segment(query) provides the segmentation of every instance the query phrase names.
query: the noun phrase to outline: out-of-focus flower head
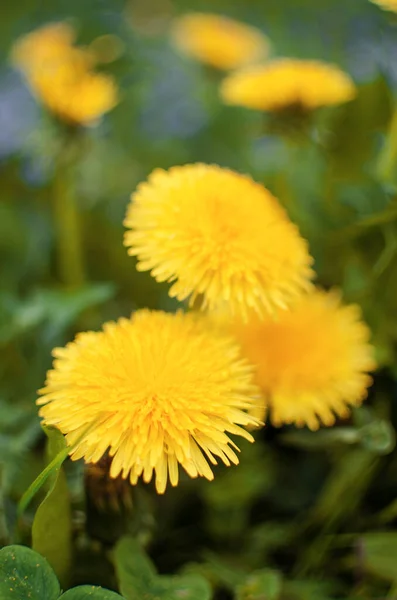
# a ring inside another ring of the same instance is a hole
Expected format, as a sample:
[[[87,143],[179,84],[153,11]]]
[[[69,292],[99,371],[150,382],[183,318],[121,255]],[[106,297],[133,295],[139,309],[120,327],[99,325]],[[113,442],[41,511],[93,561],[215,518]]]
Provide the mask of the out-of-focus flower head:
[[[259,425],[258,420],[248,414],[260,392],[253,382],[253,367],[240,356],[240,348],[231,337],[214,333],[203,316],[179,313],[175,314],[145,310],[140,310],[129,319],[105,324],[102,331],[81,333],[67,347],[54,349],[54,368],[47,373],[46,385],[40,392],[40,414],[46,424],[59,428],[71,447],[72,459],[84,458],[87,463],[97,463],[108,450],[112,460],[109,476],[128,478],[133,485],[141,477],[148,483],[155,473],[157,493],[164,493],[169,478],[172,486],[178,485],[178,463],[192,477],[202,476],[212,481],[213,473],[207,461],[217,465],[217,458],[227,465],[238,463],[235,444],[228,434],[240,436],[252,442],[252,437],[243,427]]]
[[[40,66],[48,61],[53,62],[67,56],[73,46],[75,39],[75,32],[71,25],[65,22],[51,23],[23,36],[16,41],[12,49],[11,57],[12,63],[26,73],[36,69]]]
[[[178,49],[204,63],[216,68],[225,70],[234,69],[264,59],[268,55],[270,45],[267,37],[258,29],[239,22],[227,17],[214,14],[200,13],[190,13],[176,19],[171,33],[173,42]]]
[[[349,406],[359,406],[367,395],[367,389],[372,380],[368,373],[376,368],[373,349],[369,343],[370,331],[361,318],[361,313],[358,305],[343,305],[336,291],[327,292],[316,290],[300,299],[291,311],[280,312],[276,319],[259,320],[255,315],[246,323],[236,321],[228,325],[241,345],[244,355],[256,368],[256,381],[263,393],[262,406],[258,403],[252,414],[262,419],[269,410],[271,422],[278,427],[284,424],[306,425],[315,431],[321,423],[328,426],[335,424],[335,416],[346,417],[349,413]]]
[[[372,2],[377,5],[381,8],[385,10],[391,11],[397,13],[397,0],[369,0]]]
[[[234,72],[227,76],[221,84],[220,93],[223,102],[230,105],[237,105],[256,110],[273,112],[288,110],[309,111],[322,107],[344,103],[354,98],[356,94],[356,88],[350,76],[334,65],[314,60],[284,59],[275,60],[259,66],[255,66]]]
[[[55,70],[47,69],[35,72],[30,78],[30,82],[36,94],[50,110],[66,121],[77,124],[90,125],[101,116],[113,108],[117,103],[117,88],[112,78],[107,75],[92,72],[88,70],[81,71],[79,62],[70,60],[68,62],[57,66]]]
[[[12,59],[15,65],[22,70],[33,93],[49,110],[65,121],[73,124],[88,125],[93,123],[117,104],[117,86],[111,77],[94,71],[94,54],[86,49],[73,46],[74,34],[72,28],[64,23],[56,23],[39,29],[17,41],[12,52]]]
[[[249,177],[216,165],[193,164],[171,168],[168,172],[157,168],[132,196],[124,224],[129,229],[124,236],[129,255],[138,256],[138,270],[150,270],[156,280],[173,282],[168,294],[182,301],[189,297],[192,304],[199,297],[203,308],[214,309],[224,304],[232,314],[246,316],[251,309],[260,314],[271,313],[280,307],[284,309],[309,288],[313,273],[307,244],[282,207],[266,188]]]

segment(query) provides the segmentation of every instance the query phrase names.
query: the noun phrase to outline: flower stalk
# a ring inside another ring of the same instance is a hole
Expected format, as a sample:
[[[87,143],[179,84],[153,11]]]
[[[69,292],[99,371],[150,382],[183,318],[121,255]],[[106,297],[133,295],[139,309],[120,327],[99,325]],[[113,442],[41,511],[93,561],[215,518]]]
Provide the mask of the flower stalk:
[[[379,158],[377,168],[377,173],[380,180],[387,185],[392,185],[396,183],[397,165],[397,107],[396,105],[390,124],[388,133],[385,144]]]
[[[79,211],[76,199],[75,186],[76,145],[75,140],[69,137],[61,150],[55,169],[53,201],[53,214],[57,248],[57,260],[58,276],[62,283],[71,287],[81,286],[85,280],[84,255],[83,251],[81,215]]]

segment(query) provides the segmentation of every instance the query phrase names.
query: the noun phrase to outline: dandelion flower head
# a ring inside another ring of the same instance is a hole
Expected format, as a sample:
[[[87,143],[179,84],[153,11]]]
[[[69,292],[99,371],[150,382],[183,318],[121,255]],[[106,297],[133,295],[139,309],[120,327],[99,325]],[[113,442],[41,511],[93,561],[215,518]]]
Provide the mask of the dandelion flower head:
[[[81,71],[78,63],[69,62],[57,66],[56,70],[48,69],[35,72],[30,79],[31,84],[36,94],[50,110],[65,121],[76,124],[89,125],[93,123],[117,104],[117,88],[113,80],[110,76],[85,70]]]
[[[177,48],[200,61],[213,67],[226,70],[232,69],[255,62],[266,57],[269,51],[269,42],[266,36],[259,30],[254,27],[244,24],[227,17],[208,13],[189,13],[175,20],[172,32],[172,38]]]
[[[168,172],[157,168],[133,195],[127,211],[125,241],[129,254],[138,257],[137,268],[142,271],[149,270],[156,280],[173,282],[168,294],[182,301],[189,297],[192,304],[198,296],[204,308],[215,309],[225,303],[233,314],[245,315],[251,309],[260,314],[286,307],[308,288],[313,274],[306,241],[301,237],[296,226],[289,220],[284,210],[267,189],[249,177],[215,165],[193,164],[171,168]]]
[[[376,368],[373,356],[373,350],[369,342],[370,331],[361,319],[360,308],[355,305],[342,305],[338,293],[316,290],[301,299],[291,311],[280,312],[277,319],[261,321],[254,316],[248,323],[235,322],[231,329],[242,347],[243,354],[256,368],[256,382],[261,388],[264,399],[261,412],[257,407],[253,414],[262,419],[268,409],[273,425],[292,424],[299,426],[306,425],[315,431],[321,423],[328,426],[334,423],[336,415],[343,417],[348,416],[350,406],[360,405],[367,395],[367,389],[372,380],[368,373]]]
[[[217,464],[217,458],[227,465],[238,463],[237,447],[228,434],[254,441],[244,427],[259,423],[248,413],[260,391],[253,383],[253,368],[241,358],[239,346],[228,336],[214,334],[202,316],[180,313],[172,314],[141,309],[130,318],[105,324],[102,331],[81,333],[65,347],[55,349],[53,369],[48,372],[46,384],[40,392],[40,414],[46,424],[60,428],[70,446],[78,442],[71,452],[73,459],[84,458],[87,463],[97,463],[108,450],[112,458],[110,477],[128,477],[133,485],[141,477],[148,483],[155,472],[157,492],[163,493],[169,480],[174,487],[178,482],[178,463],[192,477],[202,476],[212,481],[213,473],[209,464]],[[87,433],[87,426],[90,422],[94,425]]]
[[[298,108],[302,110],[312,110],[321,107],[335,105],[346,102],[354,98],[356,94],[356,88],[349,75],[340,70],[337,66],[313,60],[283,59],[277,59],[260,66],[255,66],[237,71],[227,76],[221,84],[220,92],[222,100],[227,104],[241,106],[252,109],[264,111],[279,111],[291,108]]]
[[[117,103],[117,86],[111,77],[94,71],[94,54],[85,49],[72,45],[74,37],[73,31],[67,24],[59,23],[41,28],[17,41],[12,53],[13,63],[22,70],[33,93],[49,110],[65,121],[73,124],[90,125],[105,113],[112,109]]]
[[[380,8],[397,13],[397,0],[370,0],[375,4],[377,4]]]
[[[65,22],[47,24],[30,33],[23,36],[14,44],[11,54],[11,59],[14,65],[26,72],[36,69],[48,61],[62,60],[66,56],[67,56],[73,47],[73,43],[75,39],[75,33],[71,25]]]

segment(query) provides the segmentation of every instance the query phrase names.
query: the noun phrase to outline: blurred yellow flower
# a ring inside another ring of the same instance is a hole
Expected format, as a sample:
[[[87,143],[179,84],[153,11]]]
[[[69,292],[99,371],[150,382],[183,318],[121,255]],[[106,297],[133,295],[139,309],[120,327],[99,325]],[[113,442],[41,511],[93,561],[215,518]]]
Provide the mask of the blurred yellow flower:
[[[117,103],[117,88],[113,79],[106,75],[93,72],[94,60],[94,54],[85,49],[73,46],[72,42],[74,38],[73,31],[67,24],[58,23],[43,27],[17,41],[12,52],[12,59],[15,65],[22,70],[35,96],[51,111],[62,119],[73,124],[90,125],[105,113],[112,109]]]
[[[124,235],[129,254],[138,257],[137,268],[142,271],[149,270],[158,281],[174,282],[169,291],[170,296],[183,300],[190,296],[191,305],[199,296],[203,308],[213,309],[226,303],[231,313],[244,316],[252,309],[260,314],[273,312],[276,308],[285,308],[309,288],[313,274],[307,244],[282,207],[266,188],[249,177],[215,165],[193,164],[172,168],[168,171],[157,169],[149,177],[147,182],[141,183],[131,199],[124,224],[130,230]]]
[[[382,8],[382,9],[387,10],[394,12],[397,12],[397,0],[370,0],[375,4],[376,4]]]
[[[372,380],[368,373],[376,368],[372,347],[369,343],[370,331],[361,320],[361,312],[357,305],[342,305],[338,293],[316,290],[301,299],[291,311],[280,312],[276,320],[260,320],[254,316],[248,323],[234,322],[231,328],[242,347],[243,355],[257,367],[256,380],[264,396],[261,410],[259,404],[251,414],[262,420],[269,409],[271,422],[278,426],[285,424],[307,425],[311,429],[316,430],[321,423],[328,426],[334,424],[335,416],[346,417],[349,413],[349,406],[359,406],[367,395],[367,389]]]
[[[255,62],[266,57],[269,51],[269,40],[260,30],[227,17],[214,14],[200,13],[190,13],[176,19],[171,33],[173,41],[177,48],[202,62],[219,69],[232,69]]]
[[[72,27],[67,23],[61,22],[59,23],[51,23],[40,28],[18,39],[12,48],[11,57],[13,64],[25,72],[35,70],[48,61],[50,62],[63,59],[70,51],[75,38],[75,33]]]
[[[97,120],[101,116],[113,108],[117,103],[117,88],[113,79],[107,75],[95,73],[88,70],[80,70],[78,62],[74,65],[72,59],[66,63],[57,65],[55,69],[41,69],[31,74],[30,82],[35,93],[50,110],[64,120],[76,124],[89,125]]]
[[[220,93],[222,99],[226,104],[242,106],[253,109],[265,111],[278,111],[291,108],[310,110],[326,106],[334,105],[346,102],[354,98],[356,94],[356,88],[350,77],[336,66],[315,60],[277,59],[264,65],[247,68],[228,75],[221,84]]]
[[[71,452],[72,459],[84,458],[87,463],[97,463],[108,449],[113,458],[110,470],[111,477],[128,477],[133,485],[141,477],[148,483],[155,472],[157,492],[165,492],[168,477],[172,486],[178,485],[178,462],[192,478],[200,475],[212,481],[213,473],[208,463],[217,464],[217,458],[227,465],[238,464],[237,447],[228,434],[238,435],[252,442],[252,436],[242,427],[258,423],[248,412],[260,390],[252,384],[253,368],[241,358],[239,346],[229,337],[212,333],[203,317],[183,313],[169,314],[159,311],[140,310],[130,318],[104,324],[103,331],[82,333],[64,348],[55,348],[53,369],[47,373],[46,387],[39,391],[42,396],[37,402],[41,407],[39,413],[46,424],[55,426],[61,430],[70,446],[83,438]],[[94,426],[86,433],[86,428],[91,422]]]

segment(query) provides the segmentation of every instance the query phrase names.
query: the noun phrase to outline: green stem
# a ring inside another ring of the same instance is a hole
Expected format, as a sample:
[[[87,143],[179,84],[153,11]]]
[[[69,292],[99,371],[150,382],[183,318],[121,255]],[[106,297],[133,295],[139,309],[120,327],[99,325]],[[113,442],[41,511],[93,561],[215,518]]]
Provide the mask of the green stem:
[[[104,413],[100,413],[97,419],[96,419],[88,425],[77,439],[71,446],[67,446],[59,452],[36,478],[25,492],[19,502],[17,509],[17,517],[20,519],[33,498],[47,480],[51,474],[61,467],[64,461],[89,433],[93,430],[100,420]]]
[[[9,543],[9,534],[6,520],[4,500],[4,492],[2,484],[3,470],[0,465],[0,548],[8,543]]]
[[[280,203],[285,209],[291,218],[296,217],[296,205],[294,193],[293,193],[289,177],[290,170],[287,168],[282,168],[274,174],[273,181],[272,191]],[[287,156],[287,164],[293,163],[295,154],[295,148],[292,143],[285,141]]]
[[[66,143],[61,152],[56,169],[54,181],[53,207],[54,225],[57,241],[58,274],[61,281],[67,286],[76,287],[83,284],[85,279],[84,259],[82,241],[81,217],[75,195],[74,168],[76,160],[74,147],[70,144]]]
[[[396,182],[397,166],[397,108],[396,106],[391,120],[386,141],[378,160],[377,171],[379,179],[386,184],[392,184]]]

